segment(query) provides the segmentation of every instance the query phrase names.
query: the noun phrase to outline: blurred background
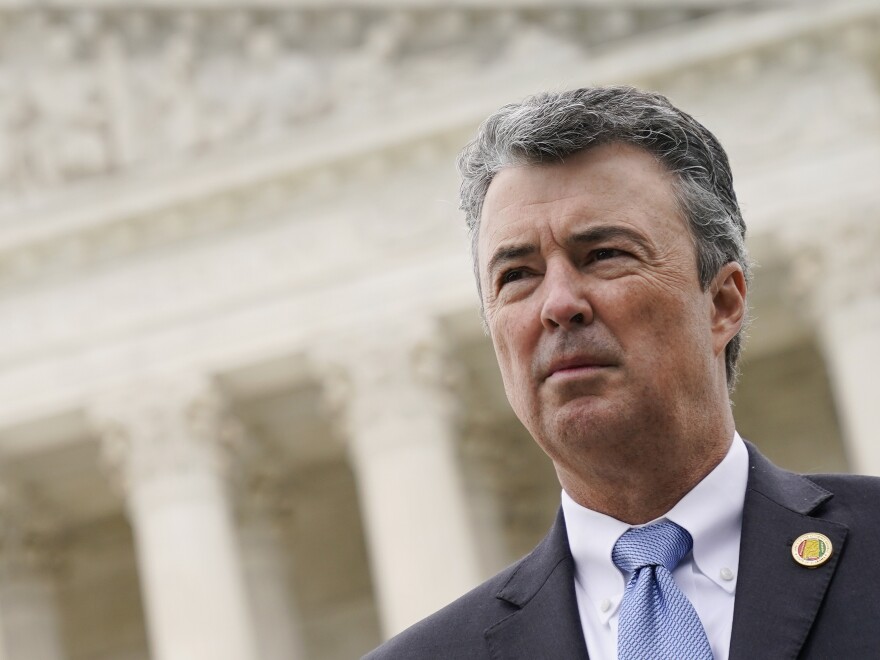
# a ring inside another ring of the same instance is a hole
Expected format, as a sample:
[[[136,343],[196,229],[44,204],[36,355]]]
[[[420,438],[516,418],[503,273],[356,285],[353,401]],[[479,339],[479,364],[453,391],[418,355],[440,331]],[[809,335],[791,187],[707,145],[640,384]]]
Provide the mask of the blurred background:
[[[457,209],[455,155],[494,108],[540,90],[622,82],[660,91],[715,131],[729,152],[756,262],[751,329],[735,409],[739,431],[785,468],[880,473],[880,401],[880,1],[746,2],[739,0],[417,0],[57,0],[51,3],[0,0],[0,657],[4,660],[332,660],[356,657],[529,551],[548,528],[560,500],[554,472],[509,410],[489,343],[481,330],[462,216]]]

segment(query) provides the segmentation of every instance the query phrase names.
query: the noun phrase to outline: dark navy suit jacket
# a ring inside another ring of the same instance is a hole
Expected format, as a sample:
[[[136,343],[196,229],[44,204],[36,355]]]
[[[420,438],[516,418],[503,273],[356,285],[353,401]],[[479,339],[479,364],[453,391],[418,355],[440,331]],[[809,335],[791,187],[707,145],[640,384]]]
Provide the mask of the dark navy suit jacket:
[[[841,475],[798,475],[779,469],[748,444],[750,468],[745,502],[730,654],[730,660],[859,659],[880,658],[880,478]],[[419,622],[364,657],[370,660],[412,659],[497,660],[559,660],[588,658],[574,591],[573,564],[561,509],[552,528],[532,553],[435,614]],[[808,532],[819,532],[830,538],[834,550],[828,562],[810,569],[795,563],[790,550],[795,538]]]

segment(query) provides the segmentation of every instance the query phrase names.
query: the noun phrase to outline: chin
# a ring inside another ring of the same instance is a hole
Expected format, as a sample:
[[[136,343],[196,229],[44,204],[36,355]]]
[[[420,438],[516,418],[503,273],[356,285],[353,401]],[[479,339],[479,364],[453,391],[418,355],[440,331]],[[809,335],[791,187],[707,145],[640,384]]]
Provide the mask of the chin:
[[[546,447],[580,447],[584,448],[604,445],[621,436],[620,430],[627,418],[625,412],[617,410],[608,401],[592,397],[586,397],[568,403],[555,411],[552,415],[544,416],[539,427],[539,433],[533,435]]]

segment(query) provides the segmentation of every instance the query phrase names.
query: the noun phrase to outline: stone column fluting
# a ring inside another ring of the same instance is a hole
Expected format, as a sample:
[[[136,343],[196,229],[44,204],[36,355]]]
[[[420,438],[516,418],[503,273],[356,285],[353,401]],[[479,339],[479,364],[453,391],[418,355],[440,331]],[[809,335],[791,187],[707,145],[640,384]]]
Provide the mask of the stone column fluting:
[[[205,379],[185,376],[137,383],[98,402],[91,411],[102,433],[104,458],[122,486],[133,530],[153,660],[257,660],[258,654],[227,482],[232,450],[241,434],[239,424],[230,416],[218,391]]]
[[[808,305],[827,364],[852,470],[860,473],[880,475],[880,444],[876,441],[880,428],[880,407],[877,400],[877,375],[880,371],[880,218],[880,208],[866,209],[860,220],[826,225],[821,236],[813,236],[810,243],[799,250],[795,262],[797,289]]]
[[[5,484],[0,487],[0,580],[0,657],[4,660],[64,660],[67,656],[63,646],[57,600],[57,577],[59,561],[56,545],[47,531],[46,518],[34,505],[32,494]]]
[[[511,458],[522,456],[522,451],[510,437],[499,432],[497,420],[484,409],[471,412],[469,423],[462,438],[461,447],[462,468],[470,505],[470,515],[478,544],[481,566],[487,568],[487,573],[494,574],[507,566],[511,561],[504,523],[505,519],[503,501],[505,490],[515,484],[519,486],[517,477],[523,473],[531,474],[528,469],[516,471],[508,469]]]
[[[291,593],[290,562],[280,523],[288,508],[281,484],[282,478],[275,470],[284,463],[281,458],[268,451],[259,455],[239,482],[236,498],[244,569],[258,642],[260,660],[297,660],[306,658],[298,608]],[[256,448],[260,443],[253,439],[247,444]]]
[[[377,330],[324,345],[315,362],[326,388],[328,399],[347,439],[365,525],[374,587],[376,591],[383,633],[387,638],[436,610],[475,586],[480,577],[479,562],[456,455],[457,403],[450,383],[454,368],[434,327],[408,326],[404,329]]]

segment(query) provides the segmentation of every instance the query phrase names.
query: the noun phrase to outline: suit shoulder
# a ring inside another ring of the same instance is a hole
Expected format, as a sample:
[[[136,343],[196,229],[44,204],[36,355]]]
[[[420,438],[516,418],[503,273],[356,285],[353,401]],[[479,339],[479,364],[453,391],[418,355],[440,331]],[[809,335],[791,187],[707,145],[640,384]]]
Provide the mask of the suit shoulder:
[[[803,476],[836,495],[876,496],[880,491],[880,477],[854,474],[826,473],[822,474],[808,474]]]
[[[804,476],[833,495],[823,506],[826,510],[847,514],[847,517],[854,516],[869,515],[873,521],[876,516],[877,501],[880,501],[880,477],[845,474],[815,474]]]
[[[429,657],[436,658],[472,658],[483,657],[478,650],[485,649],[484,631],[516,609],[496,596],[517,569],[522,559],[489,579],[440,610],[408,628],[366,655],[362,660],[387,660]]]

